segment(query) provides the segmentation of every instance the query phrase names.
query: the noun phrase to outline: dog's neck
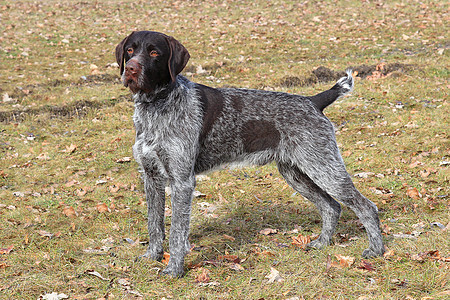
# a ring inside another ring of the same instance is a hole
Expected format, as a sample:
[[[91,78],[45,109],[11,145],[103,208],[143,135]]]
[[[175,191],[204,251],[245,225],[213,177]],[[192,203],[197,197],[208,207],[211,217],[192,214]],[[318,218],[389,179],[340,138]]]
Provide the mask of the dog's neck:
[[[170,93],[171,93],[179,86],[178,82],[171,82],[163,86],[157,87],[154,90],[147,93],[143,91],[140,91],[133,95],[134,102],[137,104],[140,103],[144,103],[158,105],[159,103],[160,102],[166,100]]]

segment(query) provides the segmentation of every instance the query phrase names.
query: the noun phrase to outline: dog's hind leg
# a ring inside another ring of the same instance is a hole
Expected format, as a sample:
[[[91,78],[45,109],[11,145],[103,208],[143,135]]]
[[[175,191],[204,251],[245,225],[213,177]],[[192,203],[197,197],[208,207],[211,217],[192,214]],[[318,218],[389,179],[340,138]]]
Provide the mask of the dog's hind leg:
[[[322,230],[320,236],[312,242],[307,246],[320,249],[330,244],[333,235],[340,216],[341,210],[340,204],[318,186],[305,174],[300,171],[297,166],[294,166],[288,163],[278,163],[278,169],[289,185],[295,190],[307,199],[316,205],[322,217]]]
[[[307,170],[304,170],[311,180],[329,195],[339,201],[353,210],[366,230],[369,240],[369,248],[363,251],[363,257],[368,257],[381,256],[384,252],[384,247],[380,227],[380,223],[378,215],[378,211],[376,205],[365,197],[357,190],[345,168],[345,166],[340,156],[336,151],[332,158],[324,152],[322,152],[323,156],[315,156],[320,159],[303,166]]]

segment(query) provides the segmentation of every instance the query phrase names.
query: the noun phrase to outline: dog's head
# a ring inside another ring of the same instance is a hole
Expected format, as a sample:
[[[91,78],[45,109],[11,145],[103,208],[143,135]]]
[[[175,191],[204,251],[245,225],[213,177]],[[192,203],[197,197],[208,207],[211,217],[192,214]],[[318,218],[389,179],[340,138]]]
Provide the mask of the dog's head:
[[[134,93],[141,91],[145,93],[149,93],[153,91],[158,87],[162,87],[175,81],[177,76],[185,67],[189,59],[190,55],[184,46],[174,38],[161,33],[150,31],[133,32],[118,44],[116,48],[116,60],[120,67],[120,72],[123,84],[128,87]]]

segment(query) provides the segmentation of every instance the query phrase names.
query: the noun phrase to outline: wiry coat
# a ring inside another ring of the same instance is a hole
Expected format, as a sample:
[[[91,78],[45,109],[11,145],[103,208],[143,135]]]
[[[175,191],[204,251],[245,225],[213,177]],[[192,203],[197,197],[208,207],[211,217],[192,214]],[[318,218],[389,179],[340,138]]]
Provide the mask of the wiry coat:
[[[322,110],[338,98],[351,91],[353,87],[353,79],[350,71],[329,90],[311,97],[283,93],[244,89],[217,89],[194,83],[179,74],[186,64],[189,57],[187,50],[176,40],[163,34],[145,31],[133,33],[122,41],[116,48],[116,57],[121,68],[122,80],[134,93],[136,140],[133,150],[134,156],[144,171],[144,181],[148,207],[149,248],[144,256],[159,260],[163,257],[164,223],[164,187],[169,181],[172,191],[172,223],[170,233],[170,261],[164,272],[178,277],[183,274],[184,255],[189,251],[188,235],[192,196],[195,185],[195,175],[228,164],[251,164],[262,165],[275,160],[280,172],[291,186],[318,207],[323,219],[322,234],[309,246],[320,248],[330,243],[341,209],[337,199],[353,209],[367,230],[370,246],[362,255],[370,257],[380,255],[384,252],[376,206],[357,191],[346,170],[337,146],[331,122],[323,115]]]

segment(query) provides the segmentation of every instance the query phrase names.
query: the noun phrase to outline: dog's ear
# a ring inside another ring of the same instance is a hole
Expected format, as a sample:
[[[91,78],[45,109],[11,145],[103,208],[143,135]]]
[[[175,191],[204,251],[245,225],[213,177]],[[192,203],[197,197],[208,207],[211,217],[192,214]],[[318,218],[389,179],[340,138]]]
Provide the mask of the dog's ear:
[[[115,52],[116,60],[120,68],[120,76],[123,73],[125,65],[125,58],[124,56],[125,52],[124,47],[129,38],[134,34],[134,30],[133,32],[121,41],[116,47]]]
[[[168,42],[170,50],[170,53],[168,61],[168,67],[170,75],[172,82],[175,82],[177,75],[183,70],[187,63],[190,57],[189,53],[185,47],[179,42],[171,36],[167,36],[166,38]]]

